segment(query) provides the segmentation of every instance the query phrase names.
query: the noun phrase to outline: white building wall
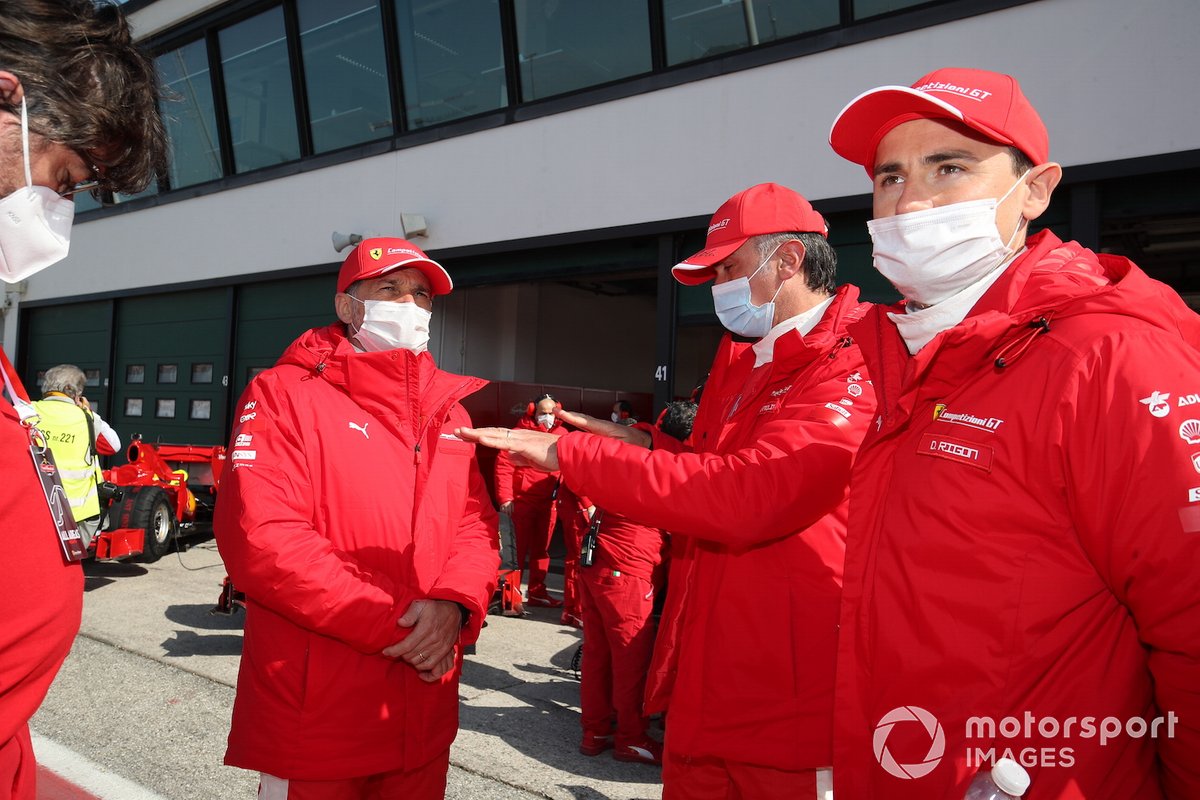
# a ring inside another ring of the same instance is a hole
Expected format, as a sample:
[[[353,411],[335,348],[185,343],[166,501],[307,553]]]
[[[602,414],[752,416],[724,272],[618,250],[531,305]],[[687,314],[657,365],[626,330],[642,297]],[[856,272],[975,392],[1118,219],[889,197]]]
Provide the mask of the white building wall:
[[[1200,53],[1193,40],[1200,27],[1200,4],[1194,0],[1042,0],[1002,11],[348,163],[76,225],[69,259],[30,280],[24,300],[45,300],[341,261],[329,242],[332,230],[399,234],[400,213],[422,213],[429,223],[428,250],[709,214],[722,199],[755,182],[773,180],[793,186],[813,200],[864,193],[870,189],[862,170],[838,159],[827,146],[827,132],[837,112],[859,91],[888,82],[907,84],[939,65],[969,65],[1016,74],[1051,131],[1051,156],[1067,166],[1200,148],[1200,117],[1195,102]],[[199,0],[161,0],[134,16],[147,29],[162,28],[164,12],[187,14],[213,5]],[[13,341],[16,314],[7,314],[5,341]],[[523,372],[512,355],[513,375]]]

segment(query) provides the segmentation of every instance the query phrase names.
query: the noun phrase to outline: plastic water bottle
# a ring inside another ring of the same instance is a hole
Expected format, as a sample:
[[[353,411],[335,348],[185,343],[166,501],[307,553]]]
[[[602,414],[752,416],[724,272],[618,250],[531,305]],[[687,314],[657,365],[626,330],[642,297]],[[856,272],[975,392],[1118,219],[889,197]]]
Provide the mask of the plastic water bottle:
[[[1012,759],[1000,758],[989,772],[980,772],[972,782],[963,800],[1017,800],[1023,796],[1030,784],[1030,777],[1023,767]]]

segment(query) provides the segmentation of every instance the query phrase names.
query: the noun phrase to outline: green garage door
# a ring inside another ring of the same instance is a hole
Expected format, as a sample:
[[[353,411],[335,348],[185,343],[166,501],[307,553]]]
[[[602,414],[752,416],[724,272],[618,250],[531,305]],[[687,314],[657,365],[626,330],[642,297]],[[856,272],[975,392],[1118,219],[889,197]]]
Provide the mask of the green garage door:
[[[136,432],[148,441],[194,444],[223,444],[226,438],[227,416],[229,321],[233,288],[217,288],[122,299],[117,305],[115,361],[113,373],[114,412],[109,419],[126,442]]]
[[[275,364],[284,350],[305,330],[331,323],[337,319],[332,305],[337,283],[333,274],[252,284],[239,288],[235,366],[231,379],[234,385],[233,399],[238,398],[254,374]]]
[[[40,380],[46,369],[59,364],[74,364],[84,371],[87,378],[85,395],[94,409],[106,419],[111,419],[112,414],[106,403],[107,391],[111,377],[109,369],[112,301],[98,301],[48,308],[29,310],[29,321],[26,331],[25,369],[21,376],[32,399],[41,397]]]

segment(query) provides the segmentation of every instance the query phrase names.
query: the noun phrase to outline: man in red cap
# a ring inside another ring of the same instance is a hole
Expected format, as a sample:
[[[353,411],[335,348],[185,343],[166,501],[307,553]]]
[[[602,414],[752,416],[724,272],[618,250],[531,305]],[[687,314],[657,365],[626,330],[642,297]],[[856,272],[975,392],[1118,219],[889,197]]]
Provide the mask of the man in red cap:
[[[301,334],[273,368],[255,377],[241,398],[214,524],[219,549],[234,584],[247,595],[245,638],[226,763],[261,772],[260,799],[317,800],[378,797],[440,798],[444,795],[450,745],[457,732],[457,688],[464,646],[476,640],[493,590],[499,558],[496,517],[470,445],[453,433],[470,420],[458,401],[485,385],[483,380],[441,372],[426,349],[434,297],[451,291],[450,275],[411,243],[401,239],[375,238],[363,241],[341,265],[334,304],[340,322]]]
[[[546,469],[560,469],[565,483],[603,509],[673,533],[669,589],[647,687],[646,713],[668,711],[663,777],[665,798],[736,797],[824,797],[831,760],[832,694],[848,477],[853,455],[874,413],[874,397],[856,344],[846,334],[846,325],[866,313],[855,286],[835,287],[836,254],[826,240],[826,221],[796,191],[771,183],[754,186],[727,200],[711,219],[705,248],[673,268],[676,279],[689,285],[711,281],[717,317],[730,332],[720,344],[695,422],[690,447],[645,425],[630,427],[560,411],[563,419],[587,431],[555,437],[537,432],[496,429],[459,432],[465,438],[513,451]],[[617,739],[616,754],[632,760],[637,750]],[[592,744],[607,731],[585,731],[584,745]]]
[[[905,298],[893,308],[877,307],[850,331],[863,347],[881,407],[854,468],[839,648],[834,768],[836,796],[855,798],[963,797],[971,781],[1005,755],[1022,763],[1036,799],[1200,797],[1200,509],[1200,414],[1186,407],[1200,385],[1200,321],[1172,291],[1123,258],[1098,254],[1044,231],[1028,237],[1029,224],[1045,211],[1063,170],[1050,160],[1046,128],[1012,76],[970,69],[941,69],[906,87],[886,86],[861,94],[839,114],[830,136],[835,151],[865,168],[874,181],[873,262]]]

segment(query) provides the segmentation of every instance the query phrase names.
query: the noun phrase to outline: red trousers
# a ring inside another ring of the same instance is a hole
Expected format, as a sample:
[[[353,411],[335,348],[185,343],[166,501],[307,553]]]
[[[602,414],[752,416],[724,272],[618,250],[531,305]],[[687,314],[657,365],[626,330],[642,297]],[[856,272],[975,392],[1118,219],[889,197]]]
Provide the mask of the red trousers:
[[[410,771],[401,770],[349,779],[324,781],[307,781],[287,780],[262,773],[257,800],[442,800],[445,796],[449,757],[448,749],[443,755],[434,759],[426,765]]]
[[[36,765],[28,725],[23,725],[9,740],[0,743],[0,800],[33,800],[37,797],[36,784]]]
[[[527,576],[527,592],[529,596],[547,596],[546,577],[549,567],[549,547],[555,523],[554,501],[548,497],[527,499],[519,495],[514,501],[512,517],[516,542],[517,569]]]
[[[656,632],[650,618],[653,605],[653,586],[649,580],[628,575],[614,576],[612,570],[596,566],[580,569],[580,584],[583,596],[583,628],[584,642],[581,690],[581,721],[584,731],[607,736],[616,724],[615,744],[619,747],[644,741],[647,721],[643,713],[643,695]]]
[[[726,761],[714,758],[689,758],[672,752],[670,742],[670,730],[668,726],[662,775],[664,788],[663,800],[801,800],[829,800],[832,796],[832,779],[829,769],[790,772],[757,765]]]
[[[556,501],[558,519],[561,523],[565,546],[564,571],[563,614],[582,619],[582,598],[580,584],[579,563],[581,543],[588,526],[588,522],[585,517],[585,510],[576,496],[564,487],[560,487],[559,495]]]

